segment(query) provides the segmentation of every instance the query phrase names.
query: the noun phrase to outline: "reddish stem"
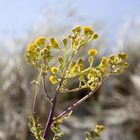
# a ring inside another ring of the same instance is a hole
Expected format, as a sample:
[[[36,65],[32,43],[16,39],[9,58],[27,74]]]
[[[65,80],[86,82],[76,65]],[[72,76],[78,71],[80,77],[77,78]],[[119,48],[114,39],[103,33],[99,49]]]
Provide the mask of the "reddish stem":
[[[101,84],[103,82],[100,82],[93,91],[90,92],[82,98],[76,102],[74,103],[64,111],[54,119],[57,120],[61,118],[71,111],[76,107],[78,106],[84,101],[92,95],[93,95],[93,94],[98,88]]]
[[[52,122],[53,122],[53,118],[55,110],[55,107],[57,99],[58,93],[56,93],[54,98],[52,102],[53,102],[53,104],[49,114],[48,120],[46,124],[46,125],[43,136],[44,139],[47,140],[49,135],[50,130]]]

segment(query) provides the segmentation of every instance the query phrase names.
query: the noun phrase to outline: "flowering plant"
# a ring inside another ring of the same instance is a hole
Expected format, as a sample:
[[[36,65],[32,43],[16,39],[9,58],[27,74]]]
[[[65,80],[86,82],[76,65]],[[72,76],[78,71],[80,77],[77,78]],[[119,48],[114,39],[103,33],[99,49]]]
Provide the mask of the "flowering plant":
[[[50,131],[54,132],[54,140],[60,139],[64,132],[59,128],[65,118],[71,115],[72,111],[88,98],[100,87],[104,80],[112,74],[118,75],[124,71],[128,67],[128,63],[126,62],[127,54],[123,53],[120,53],[116,56],[111,54],[108,58],[103,55],[101,62],[96,66],[93,65],[98,52],[95,48],[91,49],[87,52],[88,54],[88,61],[89,65],[85,67],[84,62],[85,62],[84,58],[78,58],[76,61],[74,58],[79,52],[79,50],[85,47],[91,42],[98,38],[98,34],[94,32],[92,28],[87,26],[82,27],[78,26],[78,27],[73,28],[71,33],[59,44],[57,40],[52,37],[48,39],[46,37],[42,36],[36,39],[33,43],[29,44],[27,48],[26,53],[27,62],[37,69],[39,73],[37,80],[33,81],[36,87],[33,106],[33,110],[29,125],[31,131],[34,135],[37,140],[47,140],[49,135]],[[51,106],[50,112],[48,118],[45,128],[42,127],[39,123],[39,119],[36,115],[36,102],[39,91],[40,84],[43,84],[45,95]],[[86,88],[90,88],[90,92],[76,102],[69,106],[68,108],[58,115],[55,114],[56,103],[59,97],[63,94],[67,94],[71,92],[75,92]],[[103,125],[97,125],[95,130],[90,130],[86,136],[86,140],[90,140],[90,139],[98,137],[103,129]],[[52,85],[52,87],[54,84],[56,88],[54,96],[48,92],[45,81],[48,77]],[[73,77],[79,79],[79,85],[77,88],[71,89],[68,88],[68,83]],[[53,54],[55,50],[59,51],[63,53],[63,55],[58,57]],[[51,61],[55,59],[58,63],[56,65],[52,65]]]

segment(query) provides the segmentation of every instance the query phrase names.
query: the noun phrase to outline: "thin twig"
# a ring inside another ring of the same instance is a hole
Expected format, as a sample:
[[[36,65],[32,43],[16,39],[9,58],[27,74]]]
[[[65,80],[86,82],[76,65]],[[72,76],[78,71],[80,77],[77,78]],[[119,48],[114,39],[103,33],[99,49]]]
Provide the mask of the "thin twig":
[[[60,92],[62,93],[69,93],[73,92],[74,93],[81,90],[88,88],[87,86],[83,87],[80,87],[72,89],[68,89],[63,91]]]
[[[36,85],[35,86],[35,93],[33,103],[33,110],[32,111],[34,115],[36,112],[36,107],[37,97],[39,90],[40,82],[41,78],[41,74],[39,74]]]
[[[43,83],[43,85],[45,96],[46,94],[47,100],[48,100],[51,105],[52,103],[52,98],[50,97],[50,93],[47,91],[45,81],[45,77],[44,75],[42,79]]]

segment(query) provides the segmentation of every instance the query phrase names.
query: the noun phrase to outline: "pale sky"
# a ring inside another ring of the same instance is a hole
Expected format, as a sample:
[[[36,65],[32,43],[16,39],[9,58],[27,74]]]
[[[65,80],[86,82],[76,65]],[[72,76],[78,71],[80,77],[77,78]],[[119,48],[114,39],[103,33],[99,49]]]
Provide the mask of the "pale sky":
[[[37,24],[43,14],[48,11],[52,9],[53,10],[58,11],[59,15],[62,16],[65,14],[64,7],[68,6],[69,5],[72,7],[76,7],[77,12],[77,16],[78,15],[88,18],[88,22],[94,22],[98,20],[104,21],[109,28],[110,26],[110,29],[116,29],[118,26],[120,24],[126,20],[136,18],[140,18],[140,0],[66,0],[15,0],[0,0],[0,34],[12,36],[19,36],[23,34],[29,30],[36,24]],[[58,18],[59,20],[59,17],[55,17]]]

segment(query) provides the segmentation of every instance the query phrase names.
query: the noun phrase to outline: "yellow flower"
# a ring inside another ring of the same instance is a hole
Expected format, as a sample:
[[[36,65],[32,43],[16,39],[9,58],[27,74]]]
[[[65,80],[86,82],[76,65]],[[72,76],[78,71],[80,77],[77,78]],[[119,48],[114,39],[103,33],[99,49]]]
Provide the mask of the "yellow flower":
[[[63,61],[63,57],[59,56],[58,58],[58,62],[62,65],[64,60]]]
[[[107,64],[108,60],[106,57],[102,57],[102,64]]]
[[[77,74],[78,73],[78,69],[73,69],[72,74]]]
[[[86,35],[90,34],[90,35],[94,33],[94,32],[91,27],[85,26],[84,29],[84,34]]]
[[[52,48],[50,47],[52,46],[48,45],[45,47],[49,50]]]
[[[53,74],[57,72],[57,69],[54,65],[51,69],[51,71]]]
[[[114,60],[115,58],[115,56],[113,55],[111,55],[109,56],[110,60]]]
[[[37,47],[32,43],[28,45],[27,50],[28,52],[35,51],[33,50]]]
[[[42,37],[38,37],[35,41],[35,45],[37,46],[41,46],[45,45],[46,39],[44,36],[40,36]]]
[[[80,33],[81,32],[81,28],[82,27],[78,26],[76,27],[72,30],[75,34],[75,32]]]
[[[95,57],[93,56],[97,55],[97,53],[98,53],[96,49],[92,49],[88,51],[88,53],[89,55]]]
[[[57,40],[54,38],[50,38],[50,43],[52,48],[54,48],[58,49],[59,47]]]
[[[123,67],[126,68],[130,67],[129,66],[128,62],[125,62]]]
[[[45,47],[42,51],[43,54],[48,54],[49,52],[50,51],[46,48]]]
[[[63,39],[63,43],[66,48],[67,45],[68,40],[67,39]]]
[[[91,70],[88,74],[89,77],[97,75],[97,72],[95,70]]]
[[[52,84],[56,84],[57,82],[56,78],[54,76],[50,76],[49,80],[50,80]]]
[[[36,52],[40,52],[40,48],[38,46],[35,50]]]
[[[97,39],[99,36],[96,32],[93,36],[93,39]]]
[[[125,53],[122,53],[118,54],[118,57],[123,60],[125,60],[127,58],[127,54]]]
[[[83,58],[79,58],[77,61],[78,64],[82,64],[84,61],[84,59]]]
[[[74,62],[73,61],[70,65],[71,68],[75,66],[77,64]]]

